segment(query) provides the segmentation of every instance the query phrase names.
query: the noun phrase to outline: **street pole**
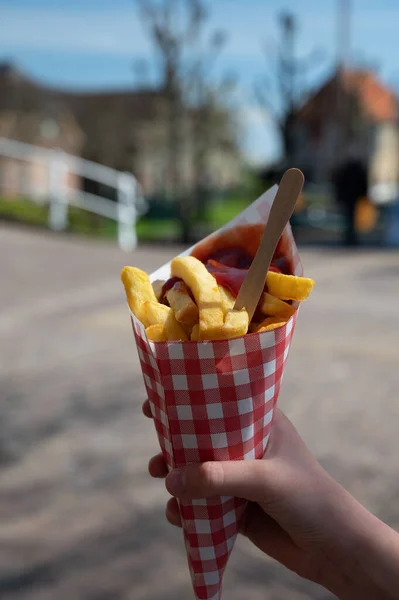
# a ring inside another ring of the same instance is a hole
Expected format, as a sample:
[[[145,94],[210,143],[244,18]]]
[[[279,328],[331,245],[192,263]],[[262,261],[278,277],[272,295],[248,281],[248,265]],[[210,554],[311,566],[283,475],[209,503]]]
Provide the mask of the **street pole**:
[[[351,0],[337,0],[337,76],[337,88],[336,92],[337,102],[337,113],[339,132],[339,146],[338,150],[340,155],[344,156],[346,152],[348,143],[349,127],[347,110],[347,99],[343,85],[343,73],[347,70],[350,63],[351,33]]]
[[[337,49],[338,65],[343,69],[348,68],[350,62],[351,40],[351,0],[338,0],[337,31]]]

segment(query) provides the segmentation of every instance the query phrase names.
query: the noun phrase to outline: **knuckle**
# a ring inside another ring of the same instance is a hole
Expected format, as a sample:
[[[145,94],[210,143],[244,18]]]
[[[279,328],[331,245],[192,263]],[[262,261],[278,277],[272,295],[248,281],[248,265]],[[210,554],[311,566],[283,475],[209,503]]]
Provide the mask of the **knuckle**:
[[[211,461],[213,462],[208,462],[201,465],[199,473],[199,482],[201,489],[211,494],[214,490],[219,490],[223,487],[224,479],[224,472],[222,464],[216,461]]]

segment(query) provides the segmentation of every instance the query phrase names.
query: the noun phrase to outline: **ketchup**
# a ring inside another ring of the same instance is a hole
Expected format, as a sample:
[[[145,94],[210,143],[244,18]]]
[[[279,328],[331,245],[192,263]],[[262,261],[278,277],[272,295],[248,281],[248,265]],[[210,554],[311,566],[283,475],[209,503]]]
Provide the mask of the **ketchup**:
[[[240,269],[228,266],[222,263],[212,259],[209,259],[205,265],[207,269],[215,278],[218,284],[226,288],[235,296],[237,296],[249,269]],[[268,270],[281,273],[281,270],[277,267],[272,265]],[[266,290],[266,283],[265,285],[265,292]]]
[[[252,258],[242,250],[239,248],[231,248],[225,250],[221,249],[212,254],[211,258],[215,261],[227,266],[240,269],[248,269],[252,262]]]
[[[170,277],[164,284],[162,288],[161,295],[159,301],[160,303],[164,303],[166,294],[178,281],[182,281],[181,278],[175,277]]]
[[[228,289],[236,298],[258,248],[264,231],[264,224],[257,223],[239,226],[231,230],[222,231],[217,235],[201,242],[194,249],[192,254],[203,263],[216,280],[219,285]],[[284,252],[286,241],[283,235],[277,246],[269,270],[278,273],[291,274],[290,266]],[[179,278],[173,277],[164,283],[160,301],[164,302],[167,291],[172,288]],[[191,290],[188,291],[192,297]],[[265,284],[265,291],[268,289]]]
[[[188,293],[194,302],[194,298],[191,289],[185,284],[181,278],[175,277],[170,277],[164,284],[162,288],[161,295],[159,301],[161,303],[167,303],[167,300],[165,299],[166,293],[176,285],[174,284],[181,282],[181,286],[182,286],[187,289]]]

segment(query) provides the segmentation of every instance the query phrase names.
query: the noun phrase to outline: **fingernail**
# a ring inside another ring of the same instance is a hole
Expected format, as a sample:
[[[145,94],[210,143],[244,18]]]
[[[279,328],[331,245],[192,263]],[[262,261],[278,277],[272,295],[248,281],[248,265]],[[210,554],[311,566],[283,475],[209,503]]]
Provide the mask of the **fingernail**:
[[[172,495],[181,495],[185,491],[186,485],[186,476],[184,470],[173,470],[168,476],[166,481],[168,490]]]

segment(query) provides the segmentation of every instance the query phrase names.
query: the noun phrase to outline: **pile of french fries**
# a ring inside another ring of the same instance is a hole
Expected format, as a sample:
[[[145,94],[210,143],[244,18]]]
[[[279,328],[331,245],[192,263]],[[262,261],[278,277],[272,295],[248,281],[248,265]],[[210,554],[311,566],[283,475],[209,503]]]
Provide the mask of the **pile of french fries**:
[[[266,280],[266,287],[254,316],[250,323],[246,309],[234,310],[235,296],[225,287],[220,286],[204,264],[193,256],[175,257],[171,263],[171,275],[175,280],[170,288],[165,292],[165,281],[151,281],[147,273],[135,267],[126,266],[122,271],[121,276],[131,311],[144,326],[149,340],[154,342],[219,340],[237,337],[250,333],[268,331],[284,325],[291,317],[297,309],[298,303],[306,299],[314,286],[314,280],[269,271]]]

